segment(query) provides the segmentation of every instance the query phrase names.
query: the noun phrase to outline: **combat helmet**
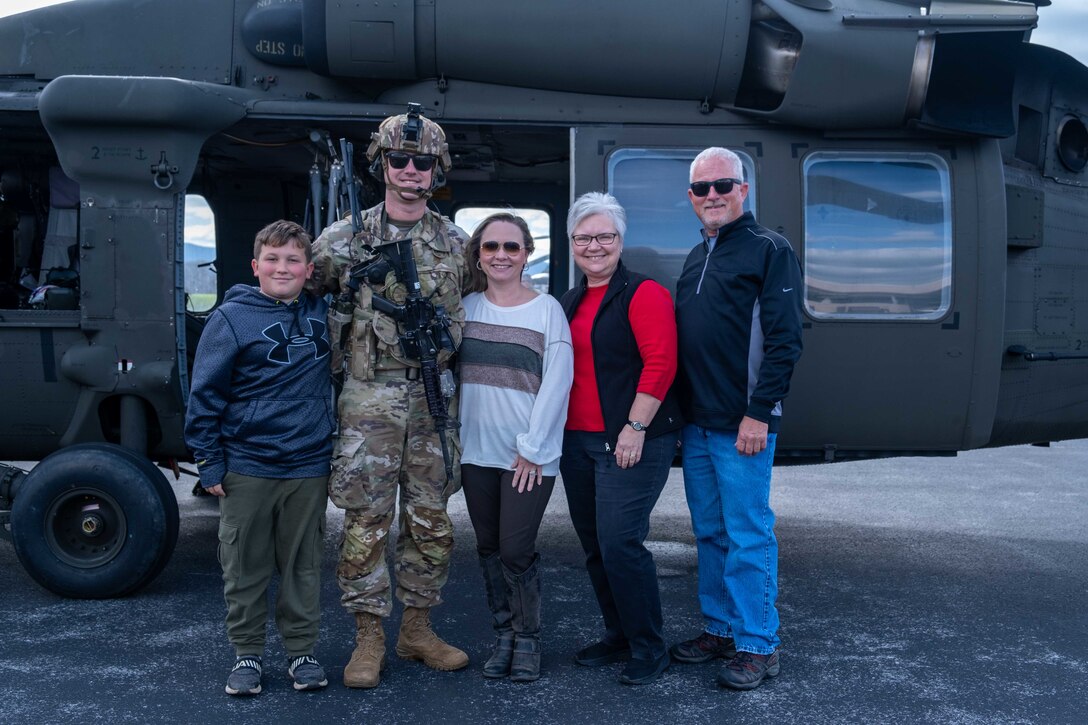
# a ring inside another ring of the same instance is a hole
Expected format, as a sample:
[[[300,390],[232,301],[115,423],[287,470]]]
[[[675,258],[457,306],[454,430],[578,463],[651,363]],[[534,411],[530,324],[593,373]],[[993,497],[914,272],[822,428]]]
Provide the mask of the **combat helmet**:
[[[380,157],[382,152],[392,150],[409,152],[415,154],[430,154],[437,158],[440,171],[444,173],[449,171],[452,165],[445,133],[437,123],[422,116],[422,106],[417,103],[409,103],[407,113],[386,118],[380,125],[377,131],[371,134],[371,142],[367,150],[367,158],[375,170],[380,170]]]

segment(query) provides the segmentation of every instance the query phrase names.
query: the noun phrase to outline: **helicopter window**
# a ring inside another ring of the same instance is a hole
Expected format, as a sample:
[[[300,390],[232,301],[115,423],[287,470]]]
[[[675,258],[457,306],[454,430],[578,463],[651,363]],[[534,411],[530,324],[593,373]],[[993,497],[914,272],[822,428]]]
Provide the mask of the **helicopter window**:
[[[216,249],[214,214],[202,196],[190,194],[185,198],[184,258],[186,311],[199,313],[209,311],[217,303],[217,288],[215,267]]]
[[[942,158],[933,154],[905,153],[851,154],[820,152],[809,155],[804,164],[804,269],[807,311],[816,318],[933,320],[942,317],[949,308],[951,297],[951,197],[948,167]]]
[[[608,189],[624,207],[627,215],[627,232],[624,239],[624,263],[630,268],[658,280],[675,295],[675,282],[680,273],[687,254],[699,239],[699,221],[693,214],[686,192],[689,184],[691,163],[701,148],[618,148],[608,156],[607,177]],[[744,178],[750,185],[744,205],[745,211],[754,211],[756,207],[757,189],[752,158],[742,151],[731,149],[741,158]]]
[[[454,215],[454,223],[469,234],[473,233],[481,221],[492,214],[500,212],[512,213],[524,218],[534,239],[534,250],[525,267],[524,282],[542,294],[548,294],[550,286],[550,237],[551,221],[550,214],[542,209],[528,208],[514,208],[507,206],[466,206],[457,209]]]
[[[626,210],[628,227],[624,242],[625,263],[633,247],[648,247],[658,250],[679,250],[685,255],[698,240],[699,220],[693,215],[686,191],[689,184],[690,163],[703,148],[671,149],[620,148],[609,155],[607,175],[608,188]],[[744,179],[749,182],[749,191],[743,208],[747,211],[755,210],[757,189],[754,179],[754,165],[750,156],[736,149],[731,149],[742,159]]]

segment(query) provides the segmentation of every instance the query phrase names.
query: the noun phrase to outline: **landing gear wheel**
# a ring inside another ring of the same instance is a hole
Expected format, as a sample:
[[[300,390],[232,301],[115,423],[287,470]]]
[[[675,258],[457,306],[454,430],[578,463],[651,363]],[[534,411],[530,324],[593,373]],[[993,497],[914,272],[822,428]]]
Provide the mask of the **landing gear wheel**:
[[[28,573],[44,587],[60,595],[78,598],[107,598],[128,595],[149,583],[165,566],[173,552],[178,535],[179,515],[174,493],[157,466],[131,450],[113,444],[83,444],[64,449],[47,457],[26,475],[13,504],[11,520],[12,539],[17,556]]]

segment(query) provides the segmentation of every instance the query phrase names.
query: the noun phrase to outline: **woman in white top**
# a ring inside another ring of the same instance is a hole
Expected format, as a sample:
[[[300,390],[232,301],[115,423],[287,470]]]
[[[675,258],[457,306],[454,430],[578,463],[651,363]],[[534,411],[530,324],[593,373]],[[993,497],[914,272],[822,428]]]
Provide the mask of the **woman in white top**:
[[[523,270],[535,246],[526,222],[512,213],[497,213],[482,221],[468,244],[473,293],[464,298],[467,320],[460,350],[461,398],[462,483],[484,574],[488,601],[497,635],[496,649],[484,667],[483,676],[525,682],[540,678],[540,592],[536,536],[557,475],[570,387],[573,379],[573,355],[569,328],[564,312],[555,298],[535,292],[522,283]]]

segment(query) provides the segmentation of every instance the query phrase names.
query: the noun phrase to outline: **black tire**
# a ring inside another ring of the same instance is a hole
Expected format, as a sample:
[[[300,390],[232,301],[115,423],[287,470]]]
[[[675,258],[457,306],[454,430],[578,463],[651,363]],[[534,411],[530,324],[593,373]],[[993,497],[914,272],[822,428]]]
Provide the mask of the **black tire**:
[[[176,545],[180,517],[174,493],[160,470],[142,455],[116,445],[95,443],[72,446],[51,454],[27,474],[13,503],[11,522],[12,539],[18,558],[30,576],[47,589],[63,596],[78,598],[108,598],[128,595],[149,583],[166,566]]]

